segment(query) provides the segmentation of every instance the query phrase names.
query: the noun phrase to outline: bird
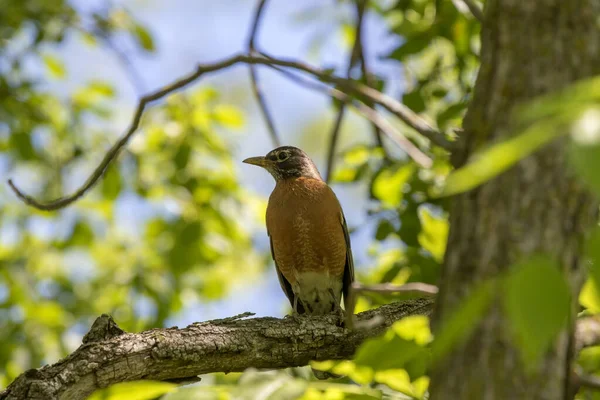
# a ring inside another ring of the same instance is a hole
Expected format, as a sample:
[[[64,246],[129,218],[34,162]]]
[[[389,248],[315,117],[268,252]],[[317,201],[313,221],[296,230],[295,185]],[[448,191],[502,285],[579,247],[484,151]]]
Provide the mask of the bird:
[[[293,309],[293,316],[337,314],[342,322],[348,317],[340,306],[342,296],[348,312],[349,292],[354,279],[354,266],[350,239],[346,221],[340,202],[333,191],[322,178],[315,164],[303,150],[292,146],[282,146],[270,151],[264,156],[247,158],[242,162],[264,168],[275,179],[275,186],[269,198],[266,213],[266,228],[270,241],[271,253],[281,288],[287,297]]]

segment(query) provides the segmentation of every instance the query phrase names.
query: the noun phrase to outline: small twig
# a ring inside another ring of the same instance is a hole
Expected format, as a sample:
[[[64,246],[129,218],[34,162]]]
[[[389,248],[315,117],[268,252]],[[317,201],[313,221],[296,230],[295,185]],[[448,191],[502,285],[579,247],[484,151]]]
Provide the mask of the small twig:
[[[106,36],[100,36],[103,40],[108,48],[114,53],[117,59],[122,65],[123,69],[128,77],[130,82],[138,96],[146,91],[145,85],[141,77],[133,64],[133,63],[126,53],[121,50],[113,41],[110,37]]]
[[[252,312],[245,312],[234,316],[218,319],[195,323],[197,325],[208,325],[206,324],[219,325],[226,324],[239,320],[254,316],[256,314]]]
[[[437,295],[439,290],[437,286],[418,282],[413,282],[401,285],[396,285],[388,283],[369,285],[364,285],[356,282],[351,285],[348,304],[348,310],[346,310],[346,326],[350,329],[356,328],[353,319],[357,300],[360,293],[368,292],[385,294],[400,293],[416,295],[420,295],[423,297],[433,297]]]
[[[346,103],[344,101],[340,106],[334,122],[330,137],[330,141],[328,149],[326,173],[325,181],[329,183],[333,174],[335,159],[335,154],[341,128],[345,114]],[[359,54],[362,53],[361,44],[361,40],[360,40],[366,0],[357,0],[357,11],[355,31],[355,39],[351,51],[346,72],[347,79],[351,79],[351,72],[356,63],[360,60]]]
[[[394,293],[415,294],[426,296],[435,296],[438,294],[438,290],[437,286],[419,282],[413,282],[400,285],[395,285],[390,283],[386,283],[371,285],[362,285],[357,283],[353,284],[353,290],[358,293],[366,292],[390,294]]]
[[[201,64],[191,73],[162,88],[140,98],[129,127],[122,138],[111,147],[98,166],[84,184],[71,195],[48,202],[40,202],[31,196],[24,193],[9,179],[8,184],[17,196],[25,203],[40,210],[49,211],[60,209],[65,207],[79,199],[94,186],[109,165],[116,157],[138,128],[146,106],[196,81],[203,75],[228,68],[237,64],[249,64],[272,65],[299,70],[317,77],[324,82],[335,84],[341,92],[360,96],[383,106],[410,126],[441,147],[450,150],[452,144],[446,140],[443,134],[433,128],[419,116],[394,99],[376,90],[354,81],[336,76],[319,69],[298,61],[253,55],[239,54],[211,64]]]
[[[476,19],[480,22],[483,23],[484,19],[484,15],[482,9],[472,0],[462,0]]]
[[[265,100],[262,94],[257,72],[254,64],[249,64],[249,68],[251,84],[252,89],[258,103],[273,143],[275,147],[279,147],[281,144],[272,116],[268,108]],[[266,0],[260,0],[257,6],[254,16],[248,43],[248,51],[250,55],[256,54],[256,48],[255,43],[266,2]]]
[[[590,316],[588,317],[583,317],[578,319],[575,332],[576,342],[580,347],[576,348],[575,351],[578,352],[584,347],[588,347],[593,346],[600,344],[600,316]]]
[[[311,82],[285,70],[271,65],[270,67],[298,84],[313,90],[324,92],[342,102],[351,105],[364,117],[385,134],[405,152],[418,164],[424,168],[430,168],[433,161],[401,133],[379,113],[374,109],[361,102],[354,99],[340,91],[322,84]]]
[[[574,372],[575,382],[574,382],[577,387],[584,387],[596,390],[600,390],[600,376],[594,375],[589,374],[585,373],[581,367],[575,367]]]
[[[359,59],[361,67],[361,73],[365,81],[369,87],[375,87],[375,83],[369,71],[368,65],[366,61],[365,52],[364,42],[362,40],[362,35],[364,30],[361,28],[357,33],[357,39],[360,43],[359,50]],[[373,123],[373,132],[378,146],[383,150],[384,156],[386,158],[388,157],[382,137],[380,129]],[[363,5],[360,1],[357,4],[357,12],[361,12],[361,7],[363,7],[363,12],[367,5],[367,0],[365,0]],[[366,102],[365,104],[370,107],[374,107],[374,104],[371,102]]]
[[[444,134],[434,128],[421,117],[400,102],[389,96],[375,89],[353,80],[339,77],[304,63],[290,60],[276,58],[261,51],[260,55],[266,58],[267,62],[257,62],[266,65],[273,65],[292,68],[312,75],[327,83],[335,84],[339,90],[347,94],[351,94],[363,97],[375,104],[381,105],[409,126],[438,146],[446,150],[451,151],[454,145],[447,140]]]

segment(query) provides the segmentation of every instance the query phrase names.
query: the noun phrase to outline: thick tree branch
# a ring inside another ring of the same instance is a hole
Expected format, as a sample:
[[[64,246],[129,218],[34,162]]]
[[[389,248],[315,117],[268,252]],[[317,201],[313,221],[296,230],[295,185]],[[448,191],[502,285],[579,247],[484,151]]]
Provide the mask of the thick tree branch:
[[[90,190],[103,174],[110,163],[114,160],[136,131],[146,108],[150,104],[198,80],[203,75],[222,70],[238,64],[254,64],[276,66],[289,68],[304,72],[314,76],[325,82],[336,85],[337,89],[347,94],[361,97],[384,107],[410,126],[439,146],[447,149],[451,149],[451,143],[446,140],[443,134],[434,129],[424,120],[401,103],[390,97],[374,89],[353,80],[339,77],[320,69],[298,61],[285,59],[278,59],[270,56],[239,54],[211,64],[201,64],[193,72],[166,86],[142,97],[139,101],[130,125],[123,137],[110,148],[99,165],[83,185],[71,195],[48,202],[42,202],[23,192],[16,186],[12,180],[8,180],[8,184],[17,196],[25,203],[40,210],[49,211],[63,208],[78,200]]]
[[[254,64],[249,64],[249,69],[251,82],[251,86],[266,124],[273,143],[278,148],[281,144],[272,116],[267,106],[266,101],[263,96],[257,72]],[[263,11],[265,8],[266,0],[259,0],[254,16],[248,43],[248,51],[251,55],[256,54],[256,39],[262,19]]]
[[[0,400],[17,399],[83,399],[95,390],[119,382],[143,379],[178,381],[213,372],[227,372],[242,371],[248,367],[274,369],[307,365],[312,360],[343,359],[351,357],[357,348],[365,339],[380,335],[394,322],[407,315],[429,315],[433,305],[433,299],[418,299],[386,305],[357,315],[357,320],[365,325],[375,318],[380,322],[367,329],[351,331],[336,325],[334,316],[308,317],[299,323],[291,319],[263,318],[241,319],[251,314],[194,324],[184,328],[155,329],[136,334],[123,332],[108,315],[104,315],[98,318],[82,344],[75,352],[55,364],[28,371],[21,375],[0,394]]]

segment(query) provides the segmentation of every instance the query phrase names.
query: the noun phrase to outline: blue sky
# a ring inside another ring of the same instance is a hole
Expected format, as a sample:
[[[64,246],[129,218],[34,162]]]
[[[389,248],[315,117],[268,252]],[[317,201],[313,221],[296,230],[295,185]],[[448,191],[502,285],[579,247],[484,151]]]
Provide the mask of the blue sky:
[[[127,52],[147,91],[158,88],[191,71],[197,63],[212,62],[244,50],[256,1],[251,0],[123,0],[116,2],[124,5],[152,31],[158,51],[150,55],[135,50]],[[271,0],[268,5],[258,41],[260,48],[274,55],[301,59],[315,65],[336,67],[342,74],[346,67],[348,49],[343,43],[340,25],[354,14],[349,3],[330,0]],[[119,88],[119,97],[115,103],[114,136],[109,139],[113,142],[128,126],[137,95],[122,66],[110,51],[85,45],[78,37],[72,36],[57,52],[65,61],[68,73],[67,80],[47,82],[50,88],[63,93],[71,91],[91,79],[106,79]],[[262,170],[241,164],[241,160],[249,156],[265,154],[273,147],[256,104],[251,96],[247,67],[238,66],[205,78],[200,83],[213,85],[221,91],[225,100],[237,101],[246,112],[247,122],[239,137],[235,153],[240,162],[237,172],[249,190],[267,198],[273,186],[272,178]],[[299,145],[299,134],[305,130],[307,122],[325,120],[330,126],[334,115],[329,106],[329,99],[321,94],[299,87],[271,71],[260,69],[263,90],[284,144]],[[260,315],[283,316],[287,302],[271,267],[265,277],[247,287],[233,289],[230,298],[188,309],[173,317],[171,323],[182,326],[197,321],[228,316],[250,310]],[[402,89],[402,72],[400,64],[379,59],[395,44],[386,34],[385,25],[376,14],[368,13],[365,20],[365,45],[367,61],[372,69],[389,78],[391,94],[397,96]],[[356,261],[359,268],[367,268],[369,263],[366,251],[373,229],[365,225],[367,192],[365,187],[333,185],[351,226],[364,226],[352,238]],[[370,131],[367,123],[355,115],[349,115],[342,129],[340,150],[355,142],[371,142]],[[138,204],[133,196],[123,196],[116,207],[123,224],[135,226],[153,212]],[[311,134],[309,142],[303,141],[302,145],[324,174],[326,144],[329,129]],[[259,249],[267,250],[265,227],[257,226],[255,231]],[[73,3],[81,10],[89,10],[101,3],[94,0],[78,0]],[[86,179],[88,171],[83,171],[72,183],[72,190]],[[138,303],[138,311],[143,314],[149,309],[143,301]],[[321,43],[318,53],[310,49],[315,42]],[[51,229],[40,224],[40,231]],[[99,151],[94,160],[103,155]]]

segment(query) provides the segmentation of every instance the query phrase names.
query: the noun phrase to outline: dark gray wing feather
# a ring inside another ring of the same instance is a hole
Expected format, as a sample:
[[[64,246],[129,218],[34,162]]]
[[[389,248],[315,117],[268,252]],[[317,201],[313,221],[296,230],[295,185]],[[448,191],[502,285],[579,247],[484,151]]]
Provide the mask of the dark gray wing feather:
[[[344,299],[344,304],[346,309],[348,308],[349,294],[350,289],[354,280],[354,266],[349,233],[345,217],[342,210],[341,214],[343,230],[346,244],[346,261],[343,278],[343,282],[342,291]]]
[[[292,289],[291,285],[288,280],[284,277],[279,268],[276,261],[274,251],[272,239],[269,234],[271,253],[275,266],[279,282],[282,289],[284,293],[290,302],[293,308],[294,306],[295,298],[296,296]],[[297,303],[297,310],[296,310],[298,314],[304,314],[305,312],[304,308],[301,302],[299,300]]]

